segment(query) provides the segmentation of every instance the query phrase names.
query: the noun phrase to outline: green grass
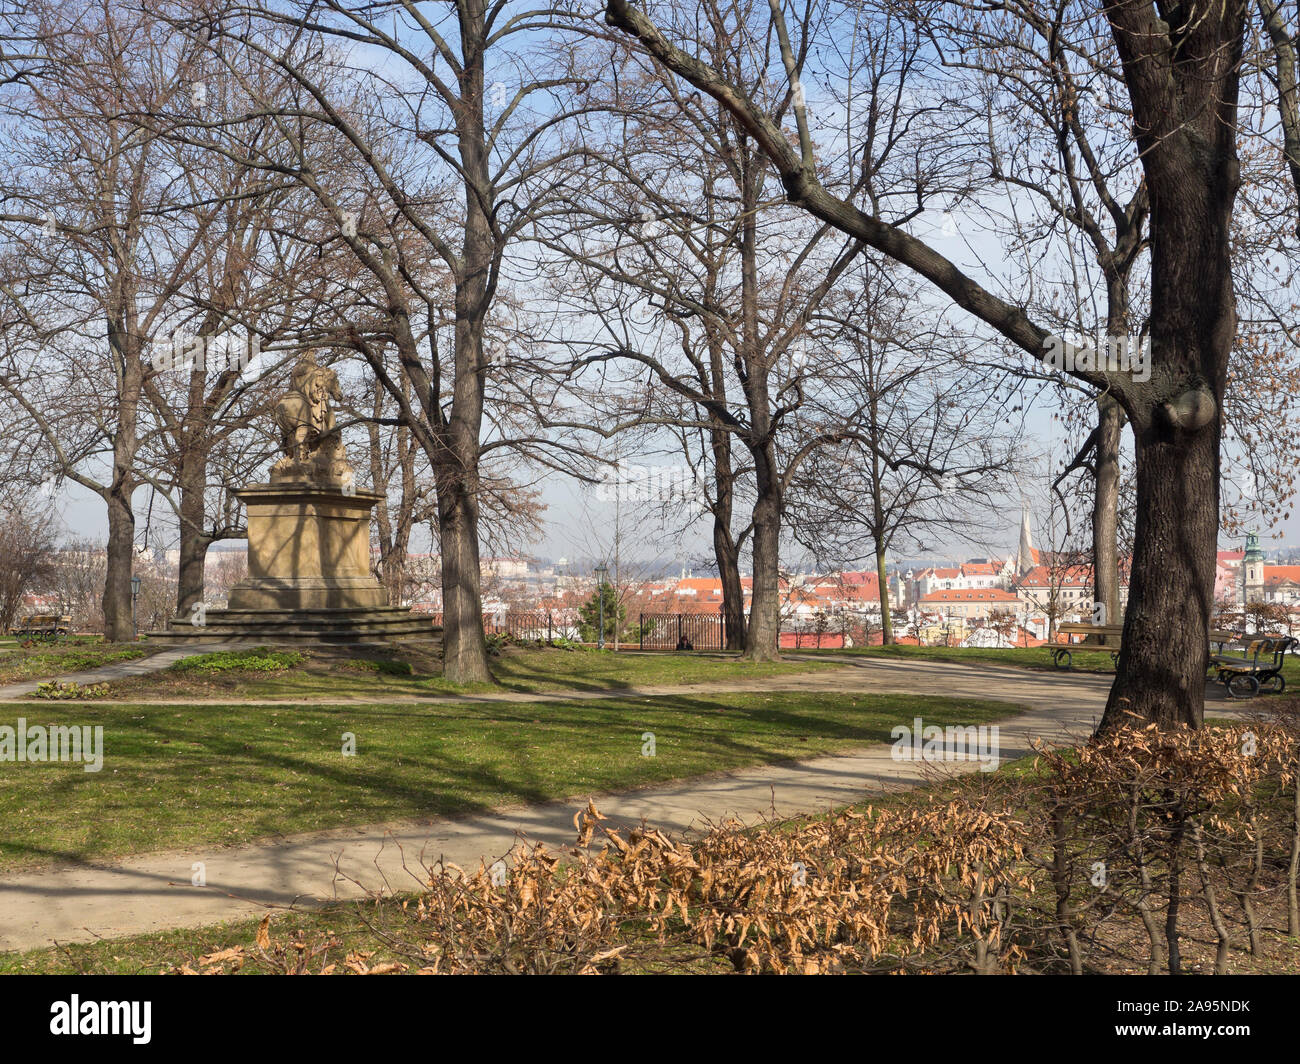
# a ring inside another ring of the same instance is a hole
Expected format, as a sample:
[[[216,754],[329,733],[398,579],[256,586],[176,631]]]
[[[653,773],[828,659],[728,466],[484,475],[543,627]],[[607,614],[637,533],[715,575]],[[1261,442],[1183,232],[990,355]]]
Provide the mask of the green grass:
[[[455,685],[442,678],[439,656],[413,645],[395,647],[391,652],[346,648],[317,648],[302,652],[302,660],[278,659],[277,655],[298,653],[257,649],[216,652],[181,661],[164,671],[112,682],[109,695],[116,699],[165,700],[185,697],[271,699],[338,699],[352,697],[371,699],[509,691],[532,694],[566,691],[623,690],[651,686],[725,683],[801,674],[834,667],[832,663],[802,660],[755,664],[725,654],[689,655],[512,647],[490,661],[496,684]]]
[[[89,773],[80,764],[0,763],[0,870],[161,850],[235,844],[276,835],[426,816],[445,816],[645,785],[723,770],[850,749],[889,739],[889,728],[919,715],[934,724],[979,724],[1020,711],[1007,703],[963,699],[793,691],[727,695],[683,694],[653,698],[609,698],[575,702],[260,707],[72,704],[22,708],[29,724],[103,725],[103,768]],[[655,734],[656,757],[642,757],[642,734]],[[342,756],[343,733],[356,736],[357,757]],[[0,722],[13,724],[19,713],[11,711]]]
[[[302,663],[306,655],[296,651],[274,651],[264,647],[255,648],[202,654],[180,660],[169,666],[172,671],[184,673],[217,674],[231,672],[251,672],[274,673],[289,669]]]
[[[801,655],[839,655],[892,658],[972,664],[987,664],[1059,672],[1066,672],[1053,664],[1050,647],[1022,648],[976,648],[919,646],[894,644],[887,646],[858,647],[835,650],[799,651]],[[1074,645],[1070,649],[1072,657],[1071,671],[1114,674],[1114,667],[1108,649],[1093,650]],[[1289,688],[1300,683],[1300,659],[1289,655],[1284,663],[1283,674]]]
[[[0,654],[0,685],[54,677],[67,673],[74,673],[124,661],[139,659],[160,649],[137,644],[108,644],[77,641],[42,644],[24,648],[17,646]]]
[[[992,664],[1064,672],[1053,664],[1050,648],[980,648],[919,646],[899,644],[884,646],[856,647],[836,650],[800,651],[801,654],[843,655],[910,659],[968,664]],[[1075,647],[1071,649],[1073,670],[1089,672],[1114,672],[1109,650],[1091,650]]]

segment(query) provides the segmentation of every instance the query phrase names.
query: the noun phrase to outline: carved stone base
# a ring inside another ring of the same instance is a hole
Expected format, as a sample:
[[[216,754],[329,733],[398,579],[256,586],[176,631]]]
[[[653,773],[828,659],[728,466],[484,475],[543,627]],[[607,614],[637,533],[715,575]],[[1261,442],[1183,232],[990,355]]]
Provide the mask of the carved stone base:
[[[175,619],[166,631],[150,635],[168,641],[235,639],[347,642],[378,638],[435,637],[438,633],[430,619],[387,604],[387,592],[370,571],[370,511],[382,496],[372,491],[351,491],[299,481],[249,485],[237,492],[247,510],[249,576],[231,589],[226,610],[208,610],[197,627],[188,616]]]

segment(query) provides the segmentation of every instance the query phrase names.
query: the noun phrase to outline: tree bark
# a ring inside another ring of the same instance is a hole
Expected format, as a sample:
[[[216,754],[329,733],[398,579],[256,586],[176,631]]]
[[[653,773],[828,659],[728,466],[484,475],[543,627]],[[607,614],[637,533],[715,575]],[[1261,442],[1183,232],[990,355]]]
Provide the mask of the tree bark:
[[[888,591],[885,546],[882,537],[877,536],[875,542],[875,552],[877,568],[879,601],[881,612],[882,636],[882,645],[889,645],[894,642],[892,620]]]
[[[723,518],[715,514],[713,537],[715,556],[722,586],[725,645],[727,650],[740,651],[745,649],[746,629],[743,589],[739,566],[739,550],[731,533],[729,522],[724,522]]]
[[[182,453],[178,483],[179,496],[180,552],[177,599],[178,618],[187,620],[195,604],[202,602],[205,589],[206,552],[212,541],[206,531],[206,516],[205,501],[208,459],[207,445],[199,441]]]
[[[774,449],[769,446],[756,463],[756,479],[757,497],[753,511],[752,552],[753,564],[753,582],[750,615],[743,658],[754,661],[770,661],[779,658],[780,602],[779,571],[779,540],[783,505],[781,479],[775,465]]]
[[[1178,8],[1181,24],[1172,27],[1155,18],[1150,5],[1124,0],[1109,12],[1133,106],[1135,130],[1151,200],[1151,377],[1146,383],[1122,382],[1122,397],[1134,431],[1137,478],[1135,545],[1128,606],[1117,673],[1100,727],[1104,730],[1126,721],[1199,727],[1202,721],[1219,518],[1220,439],[1227,364],[1237,324],[1228,228],[1241,175],[1235,145],[1238,62],[1242,52],[1245,6],[1236,2],[1210,12]]]
[[[477,533],[478,502],[475,495],[462,484],[439,489],[438,500],[444,617],[444,676],[453,683],[491,682],[482,618],[478,538]]]
[[[129,316],[110,323],[108,331],[109,346],[119,374],[118,415],[113,444],[113,465],[111,479],[101,493],[107,508],[108,530],[105,586],[102,601],[106,642],[133,641],[132,590],[135,522],[132,502],[136,483],[134,467],[138,442],[136,433],[143,374],[138,353],[138,342]]]
[[[1097,398],[1098,413],[1094,465],[1093,538],[1094,602],[1105,606],[1102,624],[1122,624],[1118,551],[1119,457],[1124,419],[1122,408],[1112,396],[1104,394]]]

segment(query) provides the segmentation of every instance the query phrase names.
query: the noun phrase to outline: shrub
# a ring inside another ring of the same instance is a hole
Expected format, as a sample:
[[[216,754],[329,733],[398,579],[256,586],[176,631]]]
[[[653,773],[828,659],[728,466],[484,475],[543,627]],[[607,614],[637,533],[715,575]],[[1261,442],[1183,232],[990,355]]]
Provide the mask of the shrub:
[[[182,659],[169,667],[172,671],[214,674],[239,671],[268,673],[282,671],[300,664],[306,659],[304,654],[294,650],[274,651],[264,647],[215,652]]]
[[[105,683],[83,685],[73,681],[56,681],[39,683],[34,693],[36,697],[54,700],[89,699],[106,697],[109,693],[109,686]]]

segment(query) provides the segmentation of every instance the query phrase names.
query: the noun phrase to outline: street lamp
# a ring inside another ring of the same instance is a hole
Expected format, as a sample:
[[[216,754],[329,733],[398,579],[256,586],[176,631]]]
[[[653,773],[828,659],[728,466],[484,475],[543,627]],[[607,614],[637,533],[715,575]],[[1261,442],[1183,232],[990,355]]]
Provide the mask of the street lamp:
[[[602,564],[595,568],[595,575],[598,581],[598,610],[599,614],[598,649],[604,650],[604,588],[608,574],[608,568]]]
[[[141,583],[141,579],[137,574],[131,577],[132,597],[132,611],[133,633],[133,640],[138,639],[137,606],[137,600]]]

